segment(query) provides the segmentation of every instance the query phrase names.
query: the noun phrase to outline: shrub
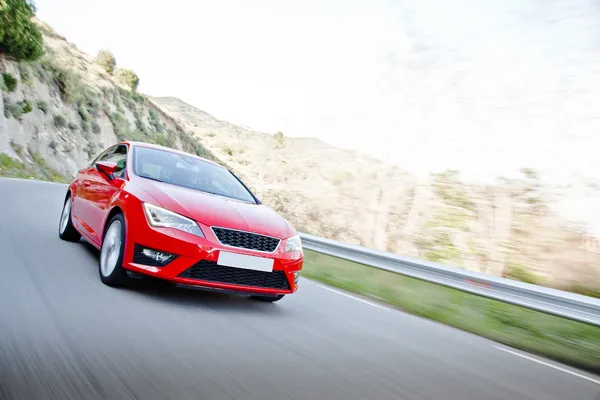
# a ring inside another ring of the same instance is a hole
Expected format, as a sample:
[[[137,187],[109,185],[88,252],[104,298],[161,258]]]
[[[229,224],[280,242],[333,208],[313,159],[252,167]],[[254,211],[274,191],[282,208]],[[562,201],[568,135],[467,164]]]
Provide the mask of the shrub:
[[[201,145],[198,145],[195,150],[195,152],[199,157],[208,158],[208,153],[206,149]]]
[[[27,85],[28,86],[32,86],[33,83],[31,70],[29,66],[25,63],[22,62],[18,64],[19,71],[21,79],[21,82]]]
[[[97,122],[93,122],[92,125],[92,132],[95,134],[99,134],[101,132],[101,128],[99,124]]]
[[[132,71],[128,69],[117,69],[117,77],[119,81],[123,84],[127,85],[132,91],[136,91],[139,84],[139,77]]]
[[[129,124],[127,120],[123,114],[117,111],[117,112],[112,113],[109,117],[113,126],[115,134],[120,140],[124,140],[129,130]]]
[[[24,100],[17,103],[22,109],[22,113],[25,114],[30,112],[33,110],[31,105],[27,99],[24,99]]]
[[[153,109],[149,109],[148,119],[152,129],[153,130],[158,133],[163,133],[165,129],[159,118],[159,116],[157,112]]]
[[[117,64],[115,56],[111,52],[107,50],[100,50],[96,58],[96,63],[104,68],[106,72],[112,75],[115,70]]]
[[[62,115],[58,114],[54,116],[54,123],[57,128],[66,128],[68,125],[66,118]]]
[[[275,141],[276,143],[275,147],[278,148],[282,148],[284,145],[285,136],[284,135],[281,131],[278,131],[274,136]]]
[[[43,67],[50,72],[52,78],[58,87],[62,100],[68,103],[74,103],[78,101],[82,98],[82,92],[80,79],[76,74],[57,65],[49,58],[45,58],[42,62]]]
[[[97,152],[96,147],[93,143],[89,142],[88,142],[85,149],[89,160],[93,159]]]
[[[23,102],[12,103],[7,99],[5,97],[4,102],[4,114],[5,118],[9,118],[14,117],[12,118],[20,119],[23,113],[24,106]]]
[[[136,92],[134,92],[131,97],[132,97],[133,100],[138,103],[144,103],[146,99],[144,95]]]
[[[40,109],[44,114],[48,114],[47,113],[49,109],[49,104],[45,101],[38,101],[37,104],[38,109]]]
[[[83,101],[87,107],[88,111],[94,115],[97,115],[97,111],[101,108],[102,104],[99,95],[94,91],[88,87],[83,87],[82,91]]]
[[[9,93],[15,90],[17,86],[17,79],[7,72],[2,73],[4,85]]]
[[[74,122],[73,123],[72,121],[68,123],[68,126],[71,131],[76,131],[80,126]]]
[[[93,118],[87,107],[83,102],[79,102],[78,105],[78,113],[81,118],[82,122],[81,124],[82,128],[83,131],[86,132],[90,131],[91,125]]]
[[[33,21],[36,10],[34,6],[29,2],[25,0],[3,0],[0,3],[0,52],[13,59],[18,61],[25,60],[32,61],[41,57],[44,51],[42,37],[40,31]]]

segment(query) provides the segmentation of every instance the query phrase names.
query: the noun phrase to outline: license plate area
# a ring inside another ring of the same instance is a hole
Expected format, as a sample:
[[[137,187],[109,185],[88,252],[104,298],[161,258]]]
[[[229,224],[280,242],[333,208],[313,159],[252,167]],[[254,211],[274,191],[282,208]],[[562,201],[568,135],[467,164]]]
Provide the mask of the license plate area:
[[[267,272],[273,272],[274,259],[259,257],[221,251],[220,250],[217,262],[218,265],[243,269]]]

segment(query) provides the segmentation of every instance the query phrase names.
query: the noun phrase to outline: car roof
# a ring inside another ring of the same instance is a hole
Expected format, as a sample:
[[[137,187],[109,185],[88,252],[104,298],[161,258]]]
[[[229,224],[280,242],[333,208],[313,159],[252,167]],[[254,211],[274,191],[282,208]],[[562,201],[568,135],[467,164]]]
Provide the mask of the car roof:
[[[202,157],[198,156],[194,154],[167,147],[155,144],[145,142],[133,141],[123,141],[118,144],[128,144],[133,147],[144,147],[157,149],[167,151],[173,153],[187,156],[195,158],[212,164],[220,167],[225,168],[223,166],[217,163]]]

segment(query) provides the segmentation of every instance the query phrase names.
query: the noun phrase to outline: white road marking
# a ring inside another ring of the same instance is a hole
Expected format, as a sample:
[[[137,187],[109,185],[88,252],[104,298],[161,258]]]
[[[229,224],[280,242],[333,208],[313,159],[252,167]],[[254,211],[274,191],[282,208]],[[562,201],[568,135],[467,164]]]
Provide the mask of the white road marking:
[[[334,289],[324,285],[318,284],[318,286],[329,291],[336,293],[341,295],[358,301],[372,306],[383,310],[389,310],[388,308],[383,306],[360,298]]]
[[[580,374],[576,372],[554,365],[543,361],[508,349],[498,346],[492,346],[497,349],[529,360],[549,367],[569,374],[589,381],[600,385],[600,380],[594,379],[588,376]]]

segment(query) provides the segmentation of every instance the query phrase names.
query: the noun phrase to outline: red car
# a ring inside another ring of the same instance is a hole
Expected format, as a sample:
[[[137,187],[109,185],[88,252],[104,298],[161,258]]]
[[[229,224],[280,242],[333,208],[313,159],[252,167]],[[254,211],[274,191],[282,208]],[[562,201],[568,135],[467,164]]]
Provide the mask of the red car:
[[[82,236],[100,250],[99,273],[102,282],[110,286],[124,285],[131,275],[143,274],[185,285],[242,293],[263,301],[276,301],[297,290],[299,274],[303,263],[303,252],[300,237],[288,221],[261,203],[242,181],[226,168],[197,156],[156,145],[134,142],[122,142],[103,151],[87,168],[81,169],[67,191],[59,225],[59,238],[69,241],[78,241]]]

